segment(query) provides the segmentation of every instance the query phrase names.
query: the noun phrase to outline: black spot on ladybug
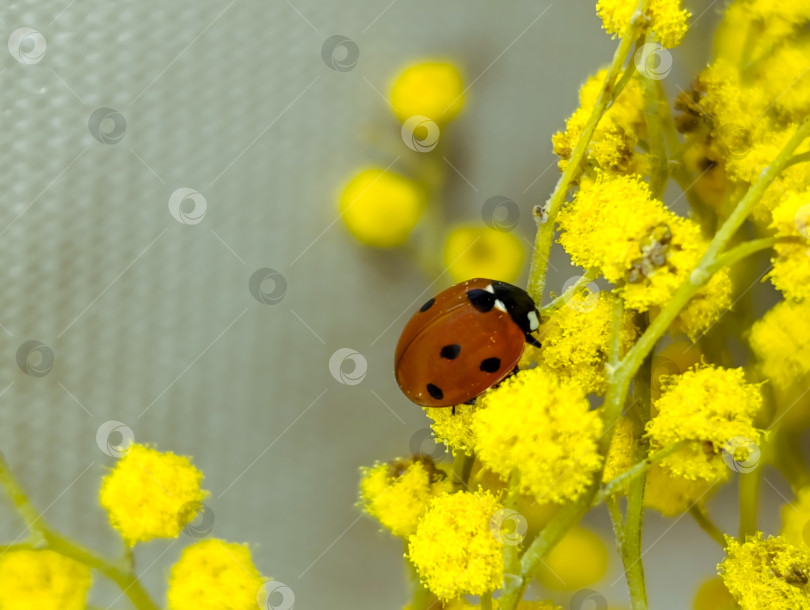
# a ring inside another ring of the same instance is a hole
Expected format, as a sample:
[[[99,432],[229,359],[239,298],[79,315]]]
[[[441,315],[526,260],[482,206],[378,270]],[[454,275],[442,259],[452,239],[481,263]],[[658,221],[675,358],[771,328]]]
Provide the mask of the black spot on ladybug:
[[[486,290],[480,289],[474,289],[467,291],[467,297],[474,308],[481,312],[485,313],[491,311],[495,304],[496,300],[496,296],[492,293]]]
[[[424,312],[431,308],[432,306],[435,302],[435,298],[431,298],[421,306],[419,312]]]
[[[427,383],[427,391],[434,399],[439,400],[443,399],[444,395],[442,390],[438,387],[431,383]]]
[[[458,344],[450,344],[442,347],[440,354],[441,357],[447,359],[452,360],[458,357],[462,347]]]
[[[500,369],[501,365],[501,360],[496,357],[492,357],[486,359],[481,362],[480,366],[480,370],[488,373],[492,373],[496,372]]]

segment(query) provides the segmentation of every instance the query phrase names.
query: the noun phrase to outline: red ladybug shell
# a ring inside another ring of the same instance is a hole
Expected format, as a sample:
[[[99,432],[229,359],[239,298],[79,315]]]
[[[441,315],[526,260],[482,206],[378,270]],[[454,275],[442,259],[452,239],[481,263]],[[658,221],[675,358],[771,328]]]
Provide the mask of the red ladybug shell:
[[[482,312],[471,303],[468,292],[475,289],[492,291],[493,280],[477,278],[450,287],[425,303],[413,316],[402,331],[395,353],[395,375],[400,388],[409,399],[419,405],[430,407],[447,407],[470,401],[503,379],[512,372],[522,355],[526,338],[524,332],[515,322],[500,301],[488,311]]]

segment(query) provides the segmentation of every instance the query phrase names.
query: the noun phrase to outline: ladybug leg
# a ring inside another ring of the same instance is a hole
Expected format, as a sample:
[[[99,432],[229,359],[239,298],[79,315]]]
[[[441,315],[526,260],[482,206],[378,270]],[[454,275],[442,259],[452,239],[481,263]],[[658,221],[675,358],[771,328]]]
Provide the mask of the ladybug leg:
[[[451,415],[455,416],[454,415],[456,414],[456,407],[454,404],[451,408]]]
[[[539,348],[541,347],[541,343],[529,333],[526,333],[525,336],[526,342],[535,347]]]

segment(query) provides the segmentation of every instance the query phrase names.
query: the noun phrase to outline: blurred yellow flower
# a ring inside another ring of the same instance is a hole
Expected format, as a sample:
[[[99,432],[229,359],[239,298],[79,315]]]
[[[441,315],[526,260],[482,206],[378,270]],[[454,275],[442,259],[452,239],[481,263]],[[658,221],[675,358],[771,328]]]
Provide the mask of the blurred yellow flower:
[[[582,526],[575,526],[569,530],[543,561],[536,573],[538,579],[547,589],[567,591],[575,591],[596,583],[605,575],[608,563],[608,553],[605,543],[596,533]]]
[[[781,534],[790,545],[807,549],[810,549],[810,487],[806,487],[798,491],[796,500],[783,505],[781,511],[782,525]]]
[[[762,370],[771,382],[780,389],[789,389],[793,384],[800,383],[810,372],[810,301],[796,302],[784,301],[777,304],[752,326],[749,337],[751,348],[760,362]]]
[[[666,517],[674,517],[690,509],[693,505],[697,507],[702,507],[714,491],[719,486],[715,483],[699,479],[688,479],[682,476],[673,475],[659,465],[654,465],[647,472],[645,483],[644,506],[656,510]]]
[[[697,592],[693,604],[693,610],[740,610],[731,594],[726,587],[720,577],[714,577],[702,583]]]
[[[465,102],[463,78],[459,67],[452,63],[440,61],[427,61],[412,64],[404,68],[395,78],[391,88],[390,99],[394,114],[403,122],[413,116],[424,116],[441,125],[450,121],[460,112]]]
[[[661,466],[673,474],[690,479],[701,479],[709,482],[727,479],[730,469],[739,464],[757,466],[758,455],[738,455],[738,452],[756,451],[761,433],[753,426],[753,419],[763,404],[759,386],[746,383],[743,369],[728,369],[706,366],[692,369],[683,374],[666,379],[662,395],[655,403],[656,414],[647,425],[646,433],[651,442],[651,450],[655,451],[681,441],[689,441],[687,445],[661,461]]]
[[[199,488],[204,474],[195,468],[187,457],[178,456],[170,452],[161,452],[143,445],[133,444],[126,455],[120,459],[110,473],[103,479],[100,494],[101,505],[107,510],[111,525],[119,531],[128,545],[156,538],[176,538],[186,524],[194,519],[201,507],[201,502],[209,493]]]
[[[347,184],[340,197],[339,206],[342,219],[353,236],[362,243],[373,247],[388,248],[403,245],[419,220],[426,205],[427,197],[423,188],[413,180],[380,168],[367,168],[356,174]]]
[[[362,477],[360,485],[360,504],[365,512],[379,520],[381,524],[395,535],[405,537],[415,532],[418,521],[427,509],[429,502],[435,497],[452,490],[452,481],[445,471],[438,468],[429,456],[417,456],[408,460],[396,460],[361,469]]]
[[[810,190],[803,191],[791,193],[773,210],[771,227],[777,236],[796,238],[798,242],[777,243],[774,248],[775,255],[771,260],[773,267],[768,277],[777,289],[781,291],[788,299],[810,301]]]
[[[678,375],[701,363],[703,355],[698,345],[684,340],[678,340],[665,346],[654,354],[652,364],[651,387],[651,399],[655,402],[660,396],[668,377],[674,375]]]
[[[81,610],[85,608],[87,594],[91,584],[91,576],[90,569],[81,563],[50,550],[15,549],[0,553],[0,610]]]
[[[454,228],[448,235],[444,250],[444,263],[455,283],[478,277],[498,280],[510,283],[514,282],[520,274],[525,257],[525,249],[521,240],[511,233],[484,226],[466,225]]]
[[[764,538],[762,532],[757,532],[755,536],[750,537],[743,543],[727,536],[726,558],[718,565],[718,571],[726,587],[743,610],[767,610],[806,609],[810,608],[810,554],[807,548],[800,549],[787,543],[782,537],[774,537]]]
[[[641,19],[649,19],[649,26],[663,46],[669,48],[677,46],[681,41],[687,30],[687,22],[690,16],[689,11],[683,9],[680,0],[650,0],[646,11]],[[622,35],[636,12],[637,2],[630,0],[597,0],[597,12],[603,22],[604,29],[615,37]]]
[[[497,511],[502,507],[493,493],[479,490],[473,493],[464,491],[440,496],[432,501],[428,510],[418,524],[416,533],[410,536],[408,555],[428,589],[444,602],[464,594],[481,595],[494,590],[503,584],[503,542],[490,532],[490,521]]]
[[[614,433],[609,450],[606,456],[603,477],[603,482],[607,483],[625,472],[635,464],[635,454],[636,441],[633,422],[627,417],[622,416],[616,421]],[[622,494],[626,491],[622,489]]]
[[[485,466],[506,479],[515,468],[520,474],[521,492],[533,495],[536,499],[561,503],[575,499],[586,489],[595,471],[602,465],[602,459],[597,450],[597,442],[602,430],[602,423],[597,412],[591,410],[582,387],[541,367],[519,372],[485,394],[481,399],[482,407],[473,414],[473,429],[476,439],[476,455]]]
[[[250,551],[247,545],[226,542],[218,539],[209,539],[187,546],[177,563],[171,567],[168,584],[168,610],[254,610],[258,607],[266,580],[260,573],[253,563]]]

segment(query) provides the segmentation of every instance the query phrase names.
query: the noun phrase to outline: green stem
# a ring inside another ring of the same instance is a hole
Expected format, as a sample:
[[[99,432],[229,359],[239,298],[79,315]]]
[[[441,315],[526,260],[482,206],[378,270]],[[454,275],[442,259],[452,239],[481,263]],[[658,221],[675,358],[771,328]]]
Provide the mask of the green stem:
[[[28,498],[22,487],[13,475],[1,453],[0,455],[0,484],[7,492],[13,505],[25,520],[31,532],[41,539],[47,548],[73,559],[98,572],[117,584],[138,610],[158,610],[158,606],[152,601],[134,573],[124,569],[74,542],[62,536],[50,528]]]
[[[610,498],[607,503],[620,553],[629,589],[632,608],[634,610],[647,610],[648,606],[643,568],[640,551],[640,545],[636,543],[634,539],[636,535],[630,524],[630,506],[628,501],[628,523],[623,518],[616,498]]]
[[[712,539],[716,541],[725,549],[726,543],[725,538],[723,533],[708,516],[704,508],[694,505],[690,507],[689,511],[691,515],[698,524]]]
[[[41,521],[41,516],[30,501],[22,487],[13,475],[1,451],[0,453],[0,484],[6,491],[12,503],[25,522],[29,530],[30,535],[39,542],[44,539],[42,532],[44,525]]]
[[[650,148],[651,173],[650,188],[653,197],[660,199],[665,189],[668,177],[668,158],[662,116],[661,106],[666,105],[666,101],[659,96],[658,79],[645,78],[644,83],[644,99],[645,103],[644,114]],[[647,43],[653,42],[652,33],[647,36]]]
[[[730,267],[742,260],[760,251],[769,249],[780,243],[793,243],[802,245],[806,241],[797,236],[795,237],[767,237],[744,242],[728,250],[719,256],[713,263],[708,266],[709,273],[713,274],[720,269],[724,267]]]
[[[648,610],[648,604],[641,548],[642,541],[643,505],[646,477],[645,470],[631,482],[628,494],[625,528],[625,572],[633,610]],[[643,461],[648,459],[646,447],[641,441],[646,425],[650,418],[652,356],[650,353],[635,376],[634,391],[636,396],[635,407],[632,411],[638,441],[635,447],[635,459]],[[645,315],[645,327],[648,322]]]
[[[468,455],[462,451],[458,451],[454,456],[453,467],[453,485],[456,490],[464,489],[468,487],[469,478],[475,458],[474,456]]]
[[[79,545],[55,532],[48,529],[44,532],[46,541],[49,548],[65,556],[70,557],[103,575],[116,584],[129,599],[138,610],[158,610],[158,606],[154,603],[138,579],[137,575],[119,567],[108,560]]]
[[[547,304],[539,309],[541,317],[546,316],[560,308],[566,303],[584,286],[591,282],[599,276],[599,271],[595,268],[591,268],[586,270],[576,283],[570,286],[560,295]]]
[[[710,278],[717,259],[722,251],[749,215],[768,187],[779,174],[795,150],[810,133],[810,120],[806,119],[800,126],[772,163],[761,173],[758,181],[749,189],[717,232],[694,271],[686,278],[623,360],[611,377],[605,401],[605,408],[615,412],[620,406],[626,396],[632,377],[658,341],[664,334],[680,311],[693,296]]]
[[[641,475],[647,472],[650,468],[675,452],[687,444],[687,441],[678,441],[678,442],[665,448],[661,449],[645,458],[621,474],[604,484],[594,500],[594,506],[607,499],[616,495],[629,483],[635,480]]]
[[[543,212],[538,219],[539,226],[532,255],[528,286],[528,292],[537,304],[542,302],[548,261],[555,229],[556,218],[564,202],[569,189],[579,174],[581,164],[598,123],[620,91],[627,79],[617,80],[619,73],[630,55],[643,27],[641,13],[637,11],[637,17],[631,20],[615,52],[607,73],[603,87],[564,170],[545,206]],[[638,7],[642,12],[649,0],[641,0]]]
[[[740,509],[739,540],[744,541],[748,535],[753,535],[757,530],[757,523],[760,485],[762,476],[762,468],[758,466],[753,471],[746,473],[740,473],[739,480],[739,497]]]
[[[492,593],[486,593],[481,596],[481,610],[492,610]]]
[[[520,559],[520,573],[518,577],[505,584],[503,595],[499,601],[499,610],[513,610],[518,602],[522,597],[524,591],[540,562],[563,537],[572,526],[579,522],[591,505],[595,492],[595,486],[591,485],[575,502],[564,505],[554,516],[540,533],[526,549]]]
[[[510,476],[507,498],[505,504],[505,508],[509,509],[516,510],[520,495],[520,474],[518,469],[514,469]],[[513,544],[506,544],[504,547],[504,566],[506,574],[518,574],[520,568],[518,552],[518,546]]]
[[[788,161],[785,165],[783,169],[785,169],[793,165],[805,162],[810,161],[810,151],[808,151],[794,156],[790,159]]]

